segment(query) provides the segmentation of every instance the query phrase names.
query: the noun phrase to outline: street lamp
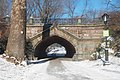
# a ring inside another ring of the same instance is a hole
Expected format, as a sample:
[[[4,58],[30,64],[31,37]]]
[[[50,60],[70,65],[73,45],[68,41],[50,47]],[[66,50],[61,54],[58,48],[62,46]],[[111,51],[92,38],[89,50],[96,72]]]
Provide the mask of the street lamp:
[[[109,15],[105,13],[106,14],[103,14],[102,18],[104,22],[105,26],[104,30],[103,31],[103,37],[105,37],[105,44],[106,42],[105,51],[105,64],[108,63],[109,59],[108,58],[109,54],[108,53],[108,46],[107,42],[108,44],[107,37],[109,36],[108,23]]]
[[[106,12],[105,14],[103,14],[102,18],[104,22],[106,28],[107,26],[106,27],[109,17],[109,16]]]

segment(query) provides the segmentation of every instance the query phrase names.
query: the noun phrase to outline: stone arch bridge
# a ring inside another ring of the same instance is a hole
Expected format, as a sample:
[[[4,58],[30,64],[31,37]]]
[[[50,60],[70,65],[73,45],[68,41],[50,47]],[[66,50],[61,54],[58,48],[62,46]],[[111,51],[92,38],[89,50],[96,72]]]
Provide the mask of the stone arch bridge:
[[[46,58],[47,56],[45,51],[47,47],[51,45],[52,44],[57,43],[65,47],[66,51],[66,53],[65,57],[72,58],[73,60],[77,60],[86,59],[90,58],[90,56],[96,49],[99,45],[101,41],[103,28],[103,25],[52,25],[51,27],[44,29],[43,30],[43,25],[27,25],[26,31],[27,35],[26,37],[29,38],[33,46],[34,52],[34,56],[40,58]],[[47,34],[43,40],[43,33],[46,32]]]

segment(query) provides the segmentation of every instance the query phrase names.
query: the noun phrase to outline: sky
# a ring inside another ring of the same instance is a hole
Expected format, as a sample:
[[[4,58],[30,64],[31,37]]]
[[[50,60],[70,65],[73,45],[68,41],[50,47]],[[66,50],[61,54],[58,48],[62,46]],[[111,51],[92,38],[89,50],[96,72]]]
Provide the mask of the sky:
[[[109,2],[107,1],[112,1],[109,3],[116,4],[115,2],[120,0],[88,0],[86,1],[88,1],[88,7],[87,5],[86,11],[89,10],[96,10],[98,13],[100,10],[108,12],[109,9],[107,7],[106,1]],[[85,10],[85,2],[86,0],[85,0],[75,0],[79,2],[76,3],[76,7],[74,16],[80,16],[85,14],[85,12],[83,13],[84,8]],[[62,17],[64,18],[65,16],[65,18],[69,16],[66,14]],[[110,9],[110,4],[108,5],[109,7]],[[8,0],[8,1],[9,1],[10,0]]]
[[[89,4],[86,9],[87,10],[91,10],[89,9],[94,10],[98,10],[96,11],[105,10],[107,13],[109,6],[110,8],[110,4],[109,3],[108,8],[106,2],[106,1],[110,1],[109,0],[88,0],[88,4]],[[83,14],[83,10],[85,9],[85,1],[87,0],[82,0],[78,1],[79,2],[75,5],[77,6],[75,10],[75,15],[78,16]],[[115,4],[116,0],[110,0],[112,2],[109,2]]]

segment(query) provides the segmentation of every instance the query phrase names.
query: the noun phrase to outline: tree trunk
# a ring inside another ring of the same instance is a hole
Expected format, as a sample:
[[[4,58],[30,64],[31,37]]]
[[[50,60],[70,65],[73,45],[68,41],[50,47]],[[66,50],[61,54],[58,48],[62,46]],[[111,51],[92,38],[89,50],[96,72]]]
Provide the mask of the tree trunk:
[[[25,30],[26,20],[25,15],[26,11],[24,10],[26,10],[26,6],[25,3],[26,5],[26,0],[12,0],[12,8],[11,19],[11,23],[10,32],[7,45],[6,52],[7,55],[10,56],[16,57],[19,61],[22,61],[24,59],[24,55],[25,53],[24,54],[25,50],[24,52],[25,48],[25,37],[26,33]]]

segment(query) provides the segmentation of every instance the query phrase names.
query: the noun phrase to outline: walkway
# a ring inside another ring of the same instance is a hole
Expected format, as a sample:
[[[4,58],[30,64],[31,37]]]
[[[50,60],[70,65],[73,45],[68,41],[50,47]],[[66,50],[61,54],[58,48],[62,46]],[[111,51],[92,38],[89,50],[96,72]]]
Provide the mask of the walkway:
[[[115,60],[109,60],[111,61],[111,65],[105,66],[103,66],[101,61],[100,60],[94,61],[79,61],[81,62],[73,61],[64,61],[61,59],[41,60],[32,62],[27,66],[23,67],[17,66],[11,63],[7,62],[4,60],[0,58],[0,80],[120,80],[120,59],[119,58]],[[119,62],[117,62],[118,60]],[[115,62],[117,63],[114,63]]]

